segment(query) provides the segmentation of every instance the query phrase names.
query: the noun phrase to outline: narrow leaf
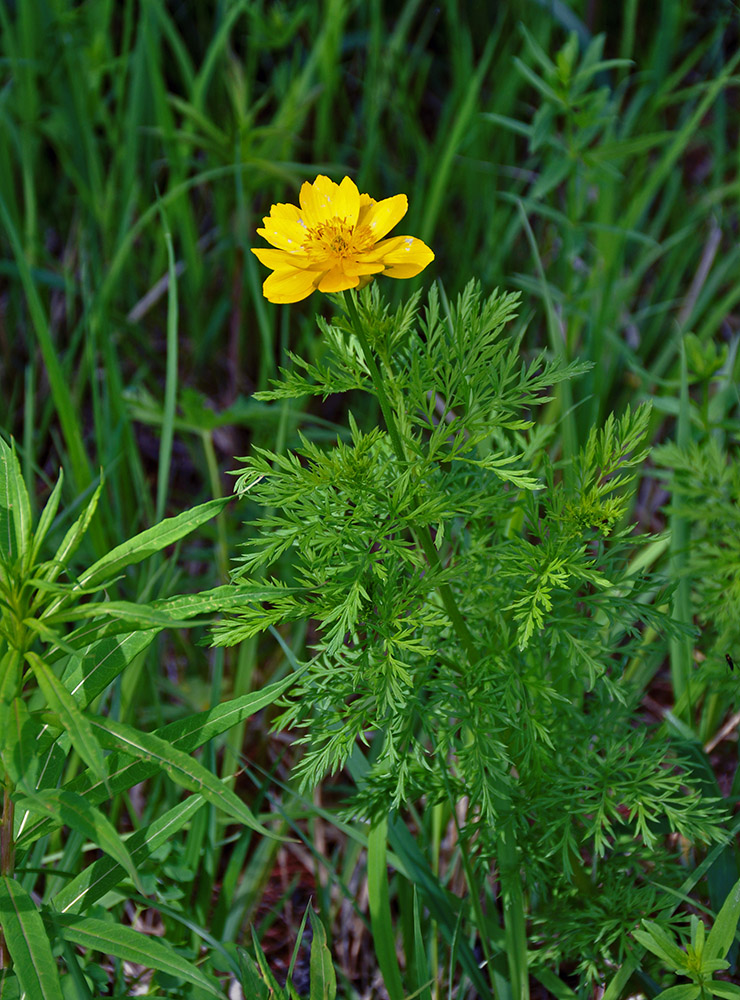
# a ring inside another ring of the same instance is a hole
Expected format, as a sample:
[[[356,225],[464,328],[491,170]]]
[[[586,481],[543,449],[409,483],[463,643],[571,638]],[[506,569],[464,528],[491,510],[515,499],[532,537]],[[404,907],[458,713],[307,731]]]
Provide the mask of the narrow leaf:
[[[326,932],[323,923],[311,908],[309,914],[313,932],[310,959],[310,1000],[335,1000],[336,994],[336,974],[333,966],[331,954],[327,944]]]
[[[44,579],[48,582],[53,582],[58,576],[62,570],[66,568],[71,557],[78,548],[88,529],[97,507],[103,487],[102,481],[94,491],[87,505],[66,533],[59,547],[51,560],[43,564],[42,573]]]
[[[64,475],[60,467],[58,478],[41,514],[33,539],[33,545],[29,562],[31,568],[35,565],[43,543],[57,513],[60,504]]]
[[[89,907],[106,893],[117,886],[124,873],[123,867],[110,857],[103,857],[95,861],[62,888],[52,899],[55,909],[63,913],[74,913]],[[192,795],[183,802],[179,803],[144,829],[139,830],[126,840],[126,847],[132,861],[139,869],[143,868],[153,853],[189,821],[206,802],[201,795]]]
[[[198,792],[219,809],[246,826],[267,837],[282,839],[262,825],[239,797],[218,778],[195,759],[160,737],[142,732],[110,718],[91,720],[102,743],[113,749],[155,765],[156,769],[163,771],[177,784],[191,791]]]
[[[0,659],[0,700],[9,703],[15,698],[20,688],[21,672],[23,661],[22,653],[18,649],[11,648],[6,651]]]
[[[0,1000],[20,1000],[21,993],[18,979],[14,973],[6,969],[0,971]]]
[[[191,753],[207,741],[221,734],[277,700],[297,680],[297,672],[259,691],[245,695],[209,710],[169,724],[154,734],[186,754]],[[157,763],[141,760],[132,761],[129,755],[114,752],[107,758],[108,782],[94,780],[89,773],[80,774],[68,784],[68,789],[85,795],[91,803],[99,803],[158,773],[160,769]],[[55,743],[45,755],[41,779],[55,785],[64,763],[64,753]],[[53,826],[48,820],[30,826],[22,825],[18,835],[18,846],[26,846]]]
[[[143,625],[151,612],[151,620],[158,623],[133,630],[124,621],[102,623],[96,622],[82,626],[66,638],[66,643],[77,650],[77,656],[70,659],[62,675],[62,681],[81,706],[85,707],[119,675],[131,660],[146,648],[164,627],[176,627],[180,621],[243,604],[245,600],[243,589],[228,584],[199,594],[183,595],[152,603],[139,618],[138,624]],[[265,593],[254,596],[255,600],[270,599],[272,592],[265,588]]]
[[[3,524],[1,530],[0,543],[9,558],[19,559],[24,557],[30,542],[32,522],[29,497],[15,451],[15,447],[10,447],[0,436],[0,507],[5,518],[9,518],[9,523]]]
[[[257,962],[262,978],[269,988],[270,994],[276,997],[280,997],[283,992],[280,987],[270,967],[263,950],[257,937],[255,928],[253,924],[251,928],[253,946],[255,951]]]
[[[670,988],[658,994],[655,1000],[696,1000],[700,995],[700,987],[692,984],[682,984]]]
[[[675,941],[661,926],[652,921],[642,920],[644,930],[638,929],[633,932],[633,936],[646,948],[661,959],[674,970],[679,971],[686,968],[687,954],[677,945]]]
[[[383,819],[373,824],[368,835],[368,894],[373,942],[378,962],[390,1000],[403,1000],[403,988],[395,944],[395,938],[389,900],[386,852],[387,828],[387,820]]]
[[[126,846],[114,827],[102,813],[81,796],[63,789],[45,789],[21,800],[18,804],[29,811],[51,816],[59,825],[66,825],[100,848],[129,875],[139,891],[144,895],[144,890],[135,865]]]
[[[724,981],[720,981],[710,980],[706,985],[709,993],[727,1000],[740,1000],[740,987]]]
[[[0,923],[19,983],[26,996],[35,1000],[64,1000],[57,968],[40,913],[30,896],[20,884],[7,876],[0,876]]]
[[[23,698],[15,698],[11,704],[0,702],[0,737],[2,741],[1,759],[7,775],[15,785],[27,790],[33,790],[37,779],[39,764],[37,752],[37,741],[41,726],[39,720],[31,716]]]
[[[210,978],[176,952],[165,942],[149,935],[143,934],[124,924],[113,924],[97,919],[69,914],[53,914],[53,921],[67,941],[84,948],[160,971],[204,989],[211,995],[223,1000],[223,994]]]
[[[242,981],[241,985],[245,996],[257,1000],[269,1000],[270,990],[259,974],[258,968],[255,962],[243,948],[237,948]]]
[[[740,880],[738,880],[730,891],[722,907],[706,940],[703,956],[708,960],[724,958],[732,944],[740,916]]]
[[[179,515],[165,520],[142,532],[113,549],[82,573],[79,578],[79,586],[86,587],[116,575],[126,567],[137,563],[175,543],[214,516],[226,505],[230,498],[226,497],[212,500],[188,510]]]
[[[49,708],[59,717],[60,722],[67,733],[76,751],[99,779],[105,780],[105,764],[102,751],[89,721],[83,714],[73,697],[40,657],[30,650],[26,656]]]

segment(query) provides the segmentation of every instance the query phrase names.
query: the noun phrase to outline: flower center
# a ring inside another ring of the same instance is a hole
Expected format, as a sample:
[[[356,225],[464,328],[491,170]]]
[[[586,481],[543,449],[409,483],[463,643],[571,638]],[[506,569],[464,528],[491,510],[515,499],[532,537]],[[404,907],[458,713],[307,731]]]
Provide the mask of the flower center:
[[[367,243],[372,242],[370,231],[365,227],[360,227],[356,229],[348,224],[344,217],[335,217],[308,230],[307,237],[302,249],[308,253],[327,254],[331,256],[343,258],[348,257],[362,249]]]

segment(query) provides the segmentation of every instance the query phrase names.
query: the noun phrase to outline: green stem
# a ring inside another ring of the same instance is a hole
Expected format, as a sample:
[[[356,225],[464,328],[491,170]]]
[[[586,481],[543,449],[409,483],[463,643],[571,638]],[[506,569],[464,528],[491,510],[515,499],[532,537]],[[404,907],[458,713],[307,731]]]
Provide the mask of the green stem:
[[[395,419],[375,357],[366,337],[357,309],[353,291],[343,293],[351,326],[360,343],[375,389],[394,452],[401,463],[405,465],[407,460]],[[482,658],[480,653],[448,585],[440,584],[437,588],[447,614],[472,666]],[[412,524],[411,528],[423,550],[431,568],[436,570],[441,568],[439,557],[428,527]]]
[[[498,854],[503,904],[505,934],[513,1000],[529,1000],[526,940],[526,923],[523,894],[519,870],[518,851],[511,834],[502,829],[498,836]],[[368,366],[393,449],[400,463],[405,466],[408,460],[403,446],[394,415],[375,356],[368,341],[357,309],[354,292],[350,290],[343,294],[351,327],[358,339]],[[460,611],[448,584],[439,584],[437,589],[454,630],[465,651],[471,668],[481,661],[482,654]],[[439,557],[428,527],[410,522],[410,529],[422,548],[431,568],[435,570],[442,568]],[[510,798],[502,787],[503,809],[510,803]]]
[[[344,291],[344,298],[351,326],[361,345],[366,363],[370,372],[392,445],[398,459],[405,464],[407,460],[397,428],[395,420],[385,389],[382,376],[375,360],[374,354],[367,340],[357,308],[354,291]]]
[[[12,789],[6,786],[3,790],[3,811],[0,823],[0,875],[12,877],[14,873],[15,853],[14,828],[14,804],[11,798]],[[8,969],[12,967],[12,960],[10,956],[4,934],[0,930],[0,969]]]

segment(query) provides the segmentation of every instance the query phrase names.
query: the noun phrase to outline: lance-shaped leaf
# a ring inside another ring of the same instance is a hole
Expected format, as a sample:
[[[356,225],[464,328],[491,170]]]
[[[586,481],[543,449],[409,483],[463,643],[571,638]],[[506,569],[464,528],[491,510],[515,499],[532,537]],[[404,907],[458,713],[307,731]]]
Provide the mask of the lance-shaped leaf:
[[[20,687],[21,675],[23,663],[23,654],[14,647],[6,650],[0,659],[0,700],[9,703],[14,699]]]
[[[56,910],[63,913],[74,913],[87,908],[119,884],[124,873],[123,867],[110,857],[102,857],[95,861],[69,882],[52,899]],[[154,852],[188,822],[206,802],[202,795],[191,795],[183,802],[178,804],[146,827],[137,831],[126,842],[126,847],[133,863],[141,870]]]
[[[310,973],[311,981],[310,1000],[336,1000],[336,974],[333,966],[331,954],[327,944],[326,932],[323,924],[312,908],[309,912],[313,933],[310,958]]]
[[[87,505],[66,533],[59,547],[51,560],[44,563],[39,569],[39,574],[47,583],[52,583],[67,566],[70,559],[79,546],[88,529],[97,507],[103,486],[102,480],[93,493]],[[33,605],[33,609],[43,601],[44,594],[39,594]]]
[[[60,825],[65,825],[96,845],[107,854],[129,875],[139,891],[145,893],[136,867],[126,846],[114,827],[106,817],[82,796],[63,789],[45,789],[19,801],[17,805],[29,811],[52,817]]]
[[[20,883],[7,876],[0,876],[0,922],[8,949],[13,960],[13,967],[26,997],[36,1000],[63,1000],[63,993],[50,941],[38,909],[30,896]]]
[[[176,952],[165,942],[120,923],[114,924],[102,920],[70,914],[54,914],[49,916],[56,930],[69,942],[89,950],[157,970],[200,987],[209,994],[223,1000],[224,995],[210,978]],[[35,998],[36,994],[29,994]]]
[[[78,650],[77,656],[69,659],[62,675],[62,681],[81,706],[87,705],[117,677],[131,660],[146,648],[164,627],[176,627],[192,618],[243,605],[245,599],[242,588],[225,585],[199,594],[182,595],[154,602],[146,608],[138,608],[137,624],[145,627],[134,630],[124,621],[96,622],[82,626],[66,637],[66,644]],[[260,588],[254,596],[255,600],[268,599],[269,588]],[[125,602],[115,603],[133,608]]]
[[[719,912],[712,928],[706,940],[703,954],[705,959],[710,960],[723,958],[729,951],[734,940],[740,914],[740,879],[732,888]]]
[[[30,665],[49,708],[56,714],[63,728],[68,734],[74,748],[93,772],[97,778],[105,780],[105,764],[102,751],[89,720],[82,712],[71,694],[40,657],[31,650],[26,655],[26,659]]]
[[[658,924],[652,921],[642,920],[643,929],[636,929],[632,935],[646,948],[663,960],[672,970],[681,971],[685,969],[687,961],[687,954],[678,945],[672,936]]]
[[[53,522],[59,507],[64,477],[60,467],[57,481],[47,501],[39,519],[33,538],[33,543],[28,564],[30,568],[34,566],[40,553],[42,545]]]
[[[24,557],[30,543],[32,524],[30,502],[14,447],[12,449],[0,436],[0,549],[9,558],[16,560]]]
[[[191,791],[199,792],[211,803],[234,819],[264,836],[279,838],[260,823],[239,797],[210,771],[192,757],[160,737],[142,732],[132,727],[110,719],[90,719],[96,729],[101,742],[106,746],[154,766],[156,770],[164,772],[177,784]]]
[[[79,575],[79,587],[88,587],[117,575],[126,567],[137,563],[173,544],[181,539],[221,511],[230,498],[226,497],[212,500],[192,508],[174,517],[166,519],[117,546]]]
[[[42,723],[36,718],[31,716],[24,700],[18,696],[10,704],[0,701],[0,756],[7,775],[14,784],[27,791],[32,791],[38,778],[39,764],[37,742]]]
[[[297,671],[261,690],[219,705],[212,709],[169,724],[156,731],[155,735],[184,754],[191,753],[207,741],[221,734],[277,700],[295,681],[299,675]],[[159,764],[152,760],[138,759],[132,760],[130,755],[114,751],[106,760],[108,775],[107,783],[95,779],[88,773],[77,775],[66,788],[85,796],[90,802],[97,804],[160,772]],[[64,762],[64,751],[54,744],[43,758],[41,780],[56,784]],[[33,825],[23,824],[18,834],[18,847],[25,847],[53,827],[48,820]]]
[[[12,971],[5,969],[0,972],[0,1000],[21,1000],[21,990],[19,982],[16,976]]]
[[[261,584],[239,586],[225,585],[201,594],[183,595],[145,605],[127,601],[104,601],[82,605],[64,614],[65,621],[102,617],[118,618],[125,622],[135,623],[141,628],[157,627],[162,628],[181,628],[190,626],[192,617],[241,607],[251,601],[272,601],[276,597],[304,593],[305,588],[290,587]]]

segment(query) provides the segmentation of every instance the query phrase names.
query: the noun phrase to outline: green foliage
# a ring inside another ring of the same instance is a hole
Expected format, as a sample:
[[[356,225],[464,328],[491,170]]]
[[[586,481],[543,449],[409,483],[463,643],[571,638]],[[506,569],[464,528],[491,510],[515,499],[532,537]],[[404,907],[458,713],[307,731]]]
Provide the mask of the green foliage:
[[[598,895],[582,887],[621,881],[620,922],[603,940],[602,961],[616,942],[621,953],[629,923],[656,899],[639,874],[633,842],[653,848],[665,826],[691,839],[717,836],[720,807],[686,788],[686,764],[663,743],[631,728],[630,690],[622,682],[620,665],[639,648],[645,627],[671,633],[674,625],[647,597],[661,581],[636,574],[629,562],[652,539],[635,537],[626,519],[637,473],[645,460],[649,409],[640,408],[593,430],[567,475],[559,477],[536,429],[536,406],[551,399],[547,388],[586,369],[540,356],[523,365],[516,340],[506,332],[515,301],[497,292],[485,300],[472,285],[443,316],[436,291],[422,315],[400,312],[401,337],[375,291],[364,291],[358,313],[366,342],[372,343],[402,443],[400,458],[384,431],[363,432],[351,421],[351,438],[323,451],[304,438],[298,451],[283,456],[261,450],[243,461],[236,490],[269,510],[252,523],[234,579],[245,606],[215,629],[216,643],[237,642],[271,623],[313,618],[320,628],[314,651],[278,724],[300,732],[305,751],[296,767],[305,788],[344,766],[356,745],[371,745],[371,763],[349,812],[377,819],[422,797],[429,803],[470,803],[460,835],[474,865],[500,853],[500,829],[513,830],[514,860],[545,905],[558,898],[560,957],[575,954],[584,931],[602,911]],[[350,384],[377,392],[350,318],[327,326],[326,359],[321,369],[304,367],[272,392],[338,392]],[[292,555],[292,586],[273,581],[256,602],[251,572],[268,570],[287,554]],[[473,654],[445,599],[445,587],[473,638]],[[592,874],[582,871],[583,852],[592,858]],[[431,551],[421,540],[432,531]]]
[[[736,459],[737,442],[731,442],[730,448],[723,447],[716,435],[682,448],[672,445],[662,445],[655,455],[662,466],[668,470],[674,497],[672,507],[674,512],[690,520],[692,527],[692,546],[690,556],[690,573],[700,584],[696,596],[698,617],[705,628],[710,628],[713,641],[710,648],[714,659],[721,662],[725,673],[724,653],[740,647],[740,480],[740,468]]]
[[[310,1000],[335,1000],[337,993],[336,975],[327,943],[326,929],[313,910],[309,909],[304,915],[297,938],[291,963],[291,971],[297,956],[306,922],[306,916],[310,916],[312,936],[310,956]],[[253,934],[253,944],[256,960],[241,948],[239,952],[241,983],[245,996],[259,1000],[300,1000],[298,992],[289,978],[284,987],[280,986],[270,968],[258,939]]]
[[[281,683],[257,695],[229,701],[204,717],[193,716],[158,733],[147,733],[115,719],[96,714],[91,705],[164,628],[185,625],[228,602],[224,589],[142,605],[105,599],[120,573],[190,533],[224,507],[219,499],[166,520],[120,544],[87,567],[76,567],[75,554],[92,522],[103,484],[94,492],[49,559],[42,555],[60,503],[62,474],[35,526],[15,450],[0,439],[0,664],[0,758],[2,762],[4,803],[0,832],[2,956],[6,968],[9,955],[20,986],[29,995],[54,998],[63,996],[53,948],[73,945],[140,965],[201,987],[210,995],[222,996],[218,982],[177,953],[168,942],[158,942],[133,927],[113,925],[100,899],[115,889],[146,898],[142,864],[207,801],[230,820],[269,837],[273,836],[238,796],[192,755],[193,750],[274,699],[288,685]],[[147,777],[159,774],[195,794],[171,815],[168,823],[143,824],[133,837],[125,841],[100,806]],[[63,830],[102,851],[102,857],[56,884],[50,866],[36,899],[29,893],[48,845]],[[23,884],[12,877],[29,866]],[[74,977],[75,962],[66,969]]]
[[[691,916],[691,940],[685,951],[680,948],[673,937],[656,922],[643,920],[643,929],[634,930],[634,937],[666,965],[679,974],[691,979],[693,985],[680,985],[672,987],[658,994],[660,1000],[694,1000],[714,997],[736,1000],[740,997],[740,987],[725,981],[713,979],[714,973],[728,969],[731,964],[722,957],[727,954],[734,941],[740,914],[740,881],[733,888],[719,912],[707,938],[705,924],[701,918],[695,915]]]

